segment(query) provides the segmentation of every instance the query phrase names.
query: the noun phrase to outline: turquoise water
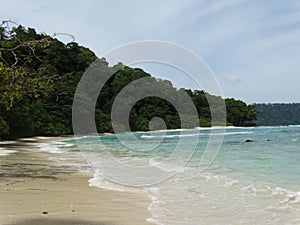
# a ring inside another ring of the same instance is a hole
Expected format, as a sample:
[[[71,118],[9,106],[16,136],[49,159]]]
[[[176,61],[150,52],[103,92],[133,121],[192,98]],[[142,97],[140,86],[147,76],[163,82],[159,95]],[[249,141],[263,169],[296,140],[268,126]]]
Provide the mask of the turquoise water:
[[[246,129],[254,132],[243,135],[235,135],[225,137],[222,149],[215,162],[217,164],[233,170],[228,173],[224,172],[225,175],[236,178],[256,182],[267,185],[284,187],[296,191],[300,189],[300,127],[279,127],[275,128],[264,128]],[[245,139],[250,139],[255,141],[253,142],[244,142]]]
[[[88,137],[77,139],[77,143],[81,148],[83,156],[92,166],[95,171],[95,176],[90,180],[90,184],[102,188],[108,188],[126,191],[147,191],[152,200],[149,209],[153,216],[148,220],[160,224],[191,224],[195,225],[204,224],[300,224],[300,126],[283,127],[233,128],[226,130],[222,144],[214,160],[205,171],[199,171],[199,165],[210,139],[212,146],[217,146],[222,135],[216,130],[193,130],[147,133],[123,134],[119,136],[112,135],[99,137]],[[145,181],[145,186],[133,187],[134,179],[144,176],[137,181]],[[157,178],[158,182],[149,183]],[[112,157],[117,163],[113,164]],[[121,166],[130,165],[130,168]],[[180,149],[175,150],[179,144]],[[196,141],[196,146],[191,145]]]

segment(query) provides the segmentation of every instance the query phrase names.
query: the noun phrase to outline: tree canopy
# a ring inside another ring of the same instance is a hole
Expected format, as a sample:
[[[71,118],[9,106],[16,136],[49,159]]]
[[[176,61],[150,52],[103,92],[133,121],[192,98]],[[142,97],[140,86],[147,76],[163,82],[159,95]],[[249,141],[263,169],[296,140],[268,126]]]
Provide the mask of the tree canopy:
[[[256,121],[257,125],[264,126],[276,126],[280,125],[284,126],[289,125],[299,125],[300,123],[300,103],[278,103],[274,104],[258,104],[256,105],[256,109],[259,113],[259,114]]]
[[[74,95],[77,85],[86,69],[97,59],[95,53],[75,42],[65,44],[54,37],[46,34],[39,34],[32,28],[25,28],[21,26],[9,27],[9,22],[3,22],[0,28],[0,139],[39,135],[59,135],[72,134],[72,107]],[[140,87],[145,89],[157,86],[162,88],[165,94],[174,98],[179,98],[181,92],[185,92],[192,100],[198,113],[200,126],[211,126],[211,113],[207,98],[211,98],[215,102],[222,101],[221,97],[211,95],[203,91],[198,90],[176,89],[170,81],[157,79],[139,68],[132,68],[121,64],[110,66],[104,58],[98,60],[101,70],[110,71],[115,71],[116,67],[119,68],[105,84],[98,97],[95,112],[95,120],[98,132],[113,132],[111,117],[111,108],[116,97],[123,88],[133,81],[143,78],[150,78],[151,85]],[[142,99],[135,103],[130,112],[130,129],[134,131],[143,130],[149,130],[149,122],[156,117],[160,117],[165,121],[167,128],[180,128],[180,117],[174,106],[164,99],[150,96]],[[252,126],[257,114],[254,106],[235,99],[226,99],[227,115],[227,125],[244,126]],[[152,128],[159,129],[160,125],[156,123],[151,123]]]

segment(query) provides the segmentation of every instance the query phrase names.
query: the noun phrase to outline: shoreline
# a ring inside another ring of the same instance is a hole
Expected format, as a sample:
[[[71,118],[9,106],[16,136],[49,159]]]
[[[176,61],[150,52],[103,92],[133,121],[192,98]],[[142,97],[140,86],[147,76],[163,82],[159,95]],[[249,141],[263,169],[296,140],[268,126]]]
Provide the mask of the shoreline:
[[[0,155],[0,224],[13,225],[44,225],[61,224],[65,225],[78,224],[109,225],[146,225],[153,224],[146,221],[152,216],[148,210],[151,200],[147,193],[139,192],[133,193],[116,191],[89,186],[89,179],[93,177],[93,172],[77,172],[76,163],[71,163],[64,161],[59,162],[50,160],[47,156],[51,156],[51,153],[43,152],[38,152],[31,148],[38,143],[48,143],[46,142],[65,140],[65,137],[45,138],[25,139],[18,142],[3,144],[0,151],[11,150],[10,154]]]
[[[242,220],[246,217],[249,224],[259,223],[263,218],[267,221],[274,221],[274,211],[279,222],[291,221],[291,224],[297,224],[297,213],[299,209],[298,192],[297,185],[295,190],[279,185],[262,185],[260,178],[249,183],[245,180],[228,176],[233,171],[238,171],[239,167],[226,170],[222,169],[216,173],[198,177],[197,169],[188,170],[176,177],[176,183],[166,181],[159,189],[140,189],[132,190],[111,188],[96,177],[94,181],[99,181],[93,184],[94,173],[82,158],[77,156],[79,152],[67,142],[63,144],[67,137],[34,137],[12,142],[1,142],[0,151],[15,151],[0,157],[0,225],[51,225],[55,224],[66,225],[129,225],[172,224],[190,217],[190,222],[200,221],[206,224],[221,223],[226,220],[234,222]],[[246,207],[256,204],[257,208],[249,212]],[[233,216],[228,216],[232,209],[237,213]],[[198,179],[188,179],[194,174]],[[236,194],[244,197],[236,199]],[[226,212],[222,212],[222,208],[226,208]],[[69,136],[72,140],[77,137]],[[214,209],[209,212],[205,209]],[[256,196],[256,190],[260,193]],[[58,150],[54,149],[58,146]]]
[[[115,133],[103,132],[105,133],[94,133],[82,135],[71,134],[67,135],[51,136],[37,136],[21,137],[14,139],[6,139],[0,140],[0,144],[3,143],[11,143],[21,141],[37,141],[37,140],[50,142],[48,141],[57,141],[80,138],[87,136],[104,136],[115,135]],[[228,126],[214,126],[210,127],[202,127],[188,128],[168,129],[159,130],[147,131],[136,131],[120,133],[120,134],[133,133],[143,133],[160,132],[164,132],[183,131],[187,131],[192,130],[190,131],[197,130],[216,130],[237,129],[258,128],[269,127],[267,126],[256,126],[248,127]],[[300,126],[300,125],[293,125],[294,126]],[[276,127],[278,126],[273,126]]]

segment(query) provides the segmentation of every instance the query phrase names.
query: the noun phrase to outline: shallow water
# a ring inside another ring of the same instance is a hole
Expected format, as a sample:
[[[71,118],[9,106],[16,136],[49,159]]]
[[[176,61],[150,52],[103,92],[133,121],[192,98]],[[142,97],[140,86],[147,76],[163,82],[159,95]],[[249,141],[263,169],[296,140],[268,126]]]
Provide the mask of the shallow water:
[[[68,159],[75,160],[79,153],[72,159],[70,152],[75,152],[75,144],[79,145],[83,156],[96,172],[94,178],[90,180],[90,185],[123,191],[147,191],[152,200],[149,208],[153,216],[147,220],[160,224],[182,224],[186,225],[213,224],[300,224],[300,126],[295,126],[285,127],[233,128],[226,130],[221,148],[213,162],[209,162],[210,166],[205,171],[199,170],[199,164],[203,158],[204,154],[208,154],[207,145],[210,141],[211,146],[216,146],[223,136],[219,131],[201,130],[194,130],[148,133],[137,133],[133,136],[126,134],[118,136],[86,137],[79,139],[66,141],[67,147],[56,143],[55,148],[49,147],[58,159]],[[39,146],[46,151],[49,146]],[[140,185],[134,186],[144,181],[146,185]],[[196,147],[191,144],[196,140]],[[182,162],[189,159],[188,163]],[[210,158],[214,159],[214,153]],[[176,150],[176,146],[181,147]],[[153,182],[157,178],[157,182]]]

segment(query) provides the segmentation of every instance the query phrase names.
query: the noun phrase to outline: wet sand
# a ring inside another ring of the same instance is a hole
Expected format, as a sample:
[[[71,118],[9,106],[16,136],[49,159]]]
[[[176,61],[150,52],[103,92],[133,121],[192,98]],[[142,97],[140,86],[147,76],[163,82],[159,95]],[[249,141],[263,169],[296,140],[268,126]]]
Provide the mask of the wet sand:
[[[146,193],[134,193],[120,192],[96,188],[88,186],[88,179],[94,175],[90,172],[80,173],[76,171],[76,165],[65,162],[57,162],[49,160],[47,157],[49,153],[38,152],[30,150],[30,146],[34,145],[34,142],[24,142],[15,144],[13,148],[7,148],[11,145],[1,145],[0,150],[13,150],[12,154],[0,156],[0,225],[48,225],[52,224],[65,225],[125,225],[137,225],[150,224],[145,220],[151,216],[147,208],[150,203],[150,199]]]

